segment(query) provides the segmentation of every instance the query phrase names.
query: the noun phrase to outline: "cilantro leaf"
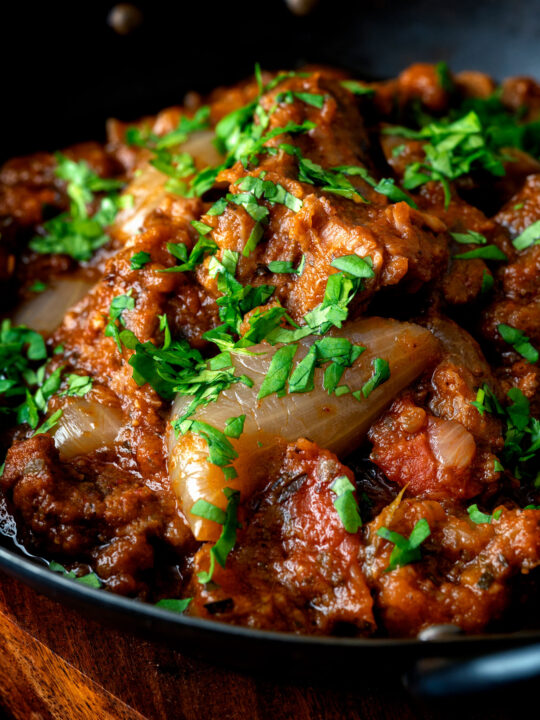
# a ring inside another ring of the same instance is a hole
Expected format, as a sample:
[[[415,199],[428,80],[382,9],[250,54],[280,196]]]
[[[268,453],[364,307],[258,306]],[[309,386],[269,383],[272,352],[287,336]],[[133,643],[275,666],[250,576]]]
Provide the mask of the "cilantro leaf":
[[[131,270],[139,270],[143,268],[151,259],[149,252],[141,251],[131,256],[130,267]]]
[[[514,350],[532,364],[538,362],[539,358],[539,351],[530,343],[530,339],[521,330],[502,323],[497,325],[497,328],[499,333],[505,342],[513,346]]]
[[[383,178],[378,181],[372,177],[366,168],[358,166],[341,166],[334,168],[334,171],[348,175],[359,176],[363,178],[367,183],[373,187],[375,191],[387,197],[392,202],[405,202],[415,209],[419,206],[400,188],[396,184],[394,178]]]
[[[450,234],[455,241],[461,244],[479,244],[483,245],[487,244],[487,240],[485,236],[475,231],[470,230],[465,233],[455,233],[451,232]]]
[[[234,449],[231,443],[224,433],[211,425],[202,421],[186,419],[179,422],[175,420],[175,428],[177,427],[182,435],[189,431],[198,435],[207,442],[209,451],[209,462],[215,465],[222,467],[229,465],[238,457],[238,453]]]
[[[431,180],[440,181],[443,185],[446,206],[451,202],[449,182],[473,171],[480,170],[502,177],[505,173],[503,161],[507,158],[499,151],[501,146],[496,142],[488,126],[484,125],[483,121],[475,110],[465,110],[455,120],[444,118],[427,123],[419,130],[402,127],[389,127],[384,129],[383,133],[424,141],[425,162],[416,162],[409,165],[406,169],[402,185],[407,189],[414,189]]]
[[[81,376],[77,374],[70,374],[67,376],[68,384],[68,388],[63,392],[59,394],[62,396],[73,396],[84,397],[92,389],[93,379],[89,376]]]
[[[226,517],[225,511],[213,504],[201,498],[200,497],[193,505],[190,511],[190,514],[224,525]]]
[[[431,532],[428,522],[425,518],[421,518],[415,525],[408,539],[399,533],[392,531],[385,527],[382,527],[377,530],[377,535],[396,545],[390,554],[390,561],[385,571],[388,572],[408,564],[421,561],[421,554],[420,545],[430,536]]]
[[[479,510],[477,504],[473,504],[466,509],[472,522],[476,524],[490,523],[494,520],[498,520],[501,516],[502,512],[502,509],[499,509],[490,515],[484,513]]]
[[[331,266],[343,271],[356,278],[371,278],[375,276],[372,266],[372,260],[369,255],[365,260],[357,255],[347,255],[335,258],[331,263]]]
[[[246,415],[244,414],[237,417],[228,418],[225,425],[224,434],[228,436],[236,439],[240,437],[243,431]]]
[[[343,80],[340,84],[355,95],[364,96],[366,95],[371,96],[375,94],[375,90],[355,80]]]
[[[521,251],[535,244],[540,243],[540,220],[537,221],[528,226],[522,233],[513,240],[514,247],[519,251]]]
[[[123,319],[123,312],[126,310],[133,310],[135,306],[135,299],[131,297],[132,289],[130,289],[127,294],[116,296],[111,302],[109,313],[109,320],[105,328],[104,334],[108,337],[112,337],[116,342],[119,352],[123,351],[120,339],[120,332],[119,325],[125,326],[125,322]]]
[[[63,409],[59,409],[48,418],[45,421],[41,426],[34,431],[33,436],[47,433],[55,427],[63,413]]]
[[[300,267],[295,269],[292,261],[270,261],[267,266],[270,271],[274,273],[293,274],[301,274]]]
[[[289,379],[289,393],[300,393],[309,392],[314,389],[314,375],[317,359],[317,352],[316,347],[312,346],[305,357],[300,361],[294,369]]]
[[[201,583],[205,584],[211,581],[215,568],[215,562],[217,561],[221,567],[225,567],[227,557],[233,548],[236,542],[237,531],[240,527],[237,517],[240,498],[240,492],[227,487],[223,491],[227,499],[227,507],[222,522],[216,521],[224,526],[218,540],[210,551],[210,564],[209,571],[198,572],[198,578]]]
[[[350,481],[347,476],[344,475],[337,478],[332,484],[330,488],[337,496],[333,503],[337,511],[344,528],[347,532],[355,534],[362,525],[362,520],[359,512],[359,508],[354,495],[354,486]]]
[[[107,242],[109,238],[105,232],[105,228],[112,223],[125,200],[114,191],[123,187],[123,182],[112,179],[103,179],[91,170],[85,161],[75,162],[60,153],[56,153],[57,165],[55,172],[56,176],[67,181],[67,193],[70,200],[70,213],[62,213],[43,224],[44,235],[35,237],[29,242],[30,249],[42,254],[66,254],[80,261],[88,260],[96,250]],[[105,192],[109,193],[101,200],[98,210],[90,218],[86,206],[93,201],[95,192]]]
[[[494,285],[494,279],[492,275],[484,268],[482,279],[481,292],[482,295],[485,295],[491,291]]]
[[[485,246],[463,253],[454,255],[454,259],[473,259],[478,258],[491,260],[504,261],[508,260],[506,254],[495,245],[485,245]]]
[[[155,606],[168,611],[178,613],[183,613],[189,606],[193,598],[185,598],[181,599],[171,598],[164,598],[155,603]]]
[[[372,361],[373,369],[373,373],[371,377],[363,386],[361,390],[363,396],[366,398],[380,385],[385,382],[390,378],[390,369],[388,361],[381,358],[376,358]]]
[[[259,400],[273,393],[281,393],[284,389],[288,378],[292,368],[293,359],[297,349],[297,345],[285,345],[277,350],[273,356],[267,373],[262,383],[257,397]]]

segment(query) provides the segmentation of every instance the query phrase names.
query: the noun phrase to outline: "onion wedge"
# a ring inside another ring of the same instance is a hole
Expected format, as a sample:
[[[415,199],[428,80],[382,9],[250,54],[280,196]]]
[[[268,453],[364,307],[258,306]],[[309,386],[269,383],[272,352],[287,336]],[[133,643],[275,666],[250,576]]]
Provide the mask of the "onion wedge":
[[[113,226],[113,233],[126,240],[131,236],[139,233],[147,216],[158,209],[166,213],[170,210],[171,202],[181,200],[180,196],[173,194],[164,187],[170,178],[147,162],[137,172],[134,178],[124,191],[125,195],[131,196],[133,200],[128,207],[118,213]],[[191,155],[198,170],[211,166],[219,165],[223,160],[213,143],[214,133],[209,130],[204,130],[192,134],[186,142],[178,146],[178,152],[186,152]]]
[[[222,431],[228,418],[246,414],[243,432],[239,439],[230,441],[239,457],[233,462],[238,477],[226,483],[222,469],[208,462],[208,448],[205,440],[190,432],[177,437],[171,423],[168,432],[170,482],[197,540],[210,540],[216,537],[216,524],[190,514],[190,510],[196,500],[203,499],[225,509],[226,501],[222,491],[225,485],[241,491],[244,501],[262,482],[253,469],[265,467],[283,444],[304,437],[340,455],[348,453],[362,443],[371,424],[404,388],[436,361],[439,351],[439,343],[429,331],[417,325],[379,318],[370,318],[349,323],[332,336],[345,337],[353,343],[367,348],[352,366],[345,370],[341,382],[354,391],[359,390],[373,374],[372,361],[376,358],[387,360],[390,367],[390,378],[371,392],[367,398],[356,399],[351,393],[342,396],[330,395],[323,389],[323,369],[315,370],[314,391],[280,396],[273,394],[258,401],[257,395],[272,359],[279,346],[271,347],[263,343],[249,350],[260,355],[234,355],[235,375],[247,375],[253,382],[253,388],[238,382],[222,392],[216,401],[198,409],[193,417]],[[171,421],[183,414],[191,398],[179,395],[172,408]],[[299,342],[295,363],[300,361],[316,338],[312,336]]]
[[[54,433],[55,444],[59,451],[61,459],[67,460],[80,455],[86,455],[101,448],[111,446],[114,442],[123,426],[123,416],[120,410],[92,401],[80,398],[71,398],[65,405]]]
[[[18,325],[26,325],[39,332],[52,333],[62,321],[68,310],[87,294],[94,284],[86,279],[75,277],[60,277],[52,282],[43,292],[28,300],[18,308],[13,317],[13,324]]]

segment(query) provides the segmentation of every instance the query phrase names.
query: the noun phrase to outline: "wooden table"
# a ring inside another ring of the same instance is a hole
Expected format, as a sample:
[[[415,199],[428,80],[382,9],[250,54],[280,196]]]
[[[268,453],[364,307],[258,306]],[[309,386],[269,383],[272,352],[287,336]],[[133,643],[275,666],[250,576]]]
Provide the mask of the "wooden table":
[[[507,697],[470,699],[428,706],[410,697],[396,678],[381,677],[366,684],[360,674],[355,687],[316,688],[312,686],[276,683],[271,680],[218,669],[207,663],[191,659],[164,647],[100,625],[77,612],[39,595],[22,584],[0,573],[0,708],[8,720],[380,720],[466,720],[505,720],[512,718],[524,697],[508,693]]]

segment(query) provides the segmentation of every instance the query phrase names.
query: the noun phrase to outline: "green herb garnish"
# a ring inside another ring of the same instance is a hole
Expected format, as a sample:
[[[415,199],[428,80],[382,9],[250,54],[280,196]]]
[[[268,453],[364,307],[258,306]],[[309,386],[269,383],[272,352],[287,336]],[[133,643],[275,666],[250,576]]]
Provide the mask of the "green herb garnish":
[[[387,572],[411,563],[417,562],[421,560],[421,554],[420,545],[430,536],[431,532],[428,522],[425,518],[421,518],[415,525],[408,539],[399,533],[392,531],[385,527],[382,527],[377,530],[377,535],[396,545],[390,554],[390,562],[386,569]]]
[[[466,509],[472,522],[476,524],[482,524],[487,523],[491,524],[492,520],[499,520],[502,513],[502,509],[499,509],[490,515],[484,513],[479,510],[477,504],[473,504]]]
[[[184,613],[189,606],[193,598],[174,599],[176,598],[164,598],[155,603],[155,606],[162,609],[177,613]]]
[[[518,236],[513,241],[514,246],[519,252],[535,244],[540,243],[540,219],[530,225]]]
[[[118,180],[101,178],[83,161],[75,162],[58,152],[56,158],[58,163],[55,173],[58,177],[67,181],[67,193],[70,200],[70,209],[68,213],[62,213],[43,224],[45,235],[34,237],[29,244],[31,249],[42,254],[66,254],[80,261],[88,260],[96,250],[107,242],[109,238],[104,229],[113,222],[119,209],[126,205],[128,196],[119,196],[116,191],[120,189],[124,183]],[[98,209],[90,218],[86,206],[93,201],[96,192],[104,192],[108,194],[101,201]]]
[[[526,359],[531,365],[539,361],[539,352],[530,342],[530,338],[524,334],[521,330],[502,323],[497,326],[497,328],[499,333],[505,342],[506,342],[512,346],[516,352]]]
[[[490,260],[504,261],[508,261],[506,254],[495,245],[486,245],[464,253],[454,255],[454,259],[474,259],[478,258]]]
[[[332,484],[330,488],[337,496],[333,502],[345,530],[350,533],[356,533],[362,525],[362,520],[359,512],[359,508],[354,495],[354,486],[351,482],[348,477],[344,475],[337,478]]]
[[[143,268],[151,259],[149,252],[141,251],[131,256],[130,267],[131,270],[139,270]]]
[[[213,576],[216,560],[223,569],[229,554],[234,547],[236,540],[237,529],[240,528],[237,518],[238,507],[240,498],[240,492],[227,487],[222,490],[227,499],[227,507],[226,512],[203,500],[198,500],[191,509],[191,514],[204,518],[222,525],[223,529],[218,540],[210,550],[210,564],[209,571],[198,572],[198,579],[203,584],[210,582]]]

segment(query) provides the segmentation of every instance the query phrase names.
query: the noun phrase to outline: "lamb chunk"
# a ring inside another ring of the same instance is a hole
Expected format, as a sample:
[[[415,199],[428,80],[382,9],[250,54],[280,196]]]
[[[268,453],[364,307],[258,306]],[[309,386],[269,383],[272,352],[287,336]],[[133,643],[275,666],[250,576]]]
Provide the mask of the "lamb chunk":
[[[497,223],[508,230],[512,237],[516,237],[521,233],[529,226],[540,219],[540,174],[531,174],[526,179],[523,185],[519,191],[511,197],[509,201],[504,205],[494,218]]]
[[[467,632],[480,632],[500,617],[511,600],[513,582],[540,565],[540,511],[498,508],[501,512],[500,519],[487,523],[475,524],[465,513],[446,510],[438,502],[407,499],[389,506],[369,525],[364,571],[375,594],[375,607],[390,635],[413,636],[429,625],[450,623],[460,626]],[[385,573],[394,545],[378,536],[376,532],[382,525],[408,538],[419,518],[426,518],[432,533],[422,545],[422,560]]]
[[[334,455],[305,440],[300,440],[286,448],[279,474],[270,478],[266,489],[254,499],[243,518],[235,548],[227,559],[226,569],[216,566],[214,577],[217,587],[210,585],[203,586],[194,579],[189,590],[194,599],[190,607],[193,614],[248,626],[324,634],[347,630],[350,634],[370,634],[376,627],[371,608],[372,600],[359,565],[360,535],[346,532],[333,503],[337,496],[329,489],[336,478],[344,475],[353,480],[351,472],[339,462]],[[209,547],[205,544],[195,557],[195,570],[207,569],[209,561]]]

